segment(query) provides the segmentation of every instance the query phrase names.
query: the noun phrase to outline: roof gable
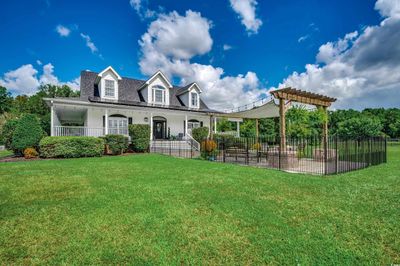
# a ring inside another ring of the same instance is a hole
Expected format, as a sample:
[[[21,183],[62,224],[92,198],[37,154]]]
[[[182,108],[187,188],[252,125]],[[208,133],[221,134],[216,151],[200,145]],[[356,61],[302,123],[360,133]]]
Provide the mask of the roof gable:
[[[167,84],[168,88],[172,88],[174,86],[171,83],[163,73],[159,70],[149,78],[142,86],[142,88],[149,84],[158,77],[161,77],[164,81]]]
[[[99,77],[101,78],[105,73],[109,71],[113,72],[113,73],[117,78],[118,80],[122,80],[122,77],[111,67],[113,66],[108,66],[108,67],[99,73],[98,76]]]

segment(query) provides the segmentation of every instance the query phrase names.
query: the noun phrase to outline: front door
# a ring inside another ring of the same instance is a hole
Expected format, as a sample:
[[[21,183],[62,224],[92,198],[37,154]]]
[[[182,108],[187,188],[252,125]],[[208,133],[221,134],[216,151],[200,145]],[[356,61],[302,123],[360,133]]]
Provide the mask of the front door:
[[[165,121],[154,121],[153,128],[153,134],[155,139],[164,139],[165,137]]]

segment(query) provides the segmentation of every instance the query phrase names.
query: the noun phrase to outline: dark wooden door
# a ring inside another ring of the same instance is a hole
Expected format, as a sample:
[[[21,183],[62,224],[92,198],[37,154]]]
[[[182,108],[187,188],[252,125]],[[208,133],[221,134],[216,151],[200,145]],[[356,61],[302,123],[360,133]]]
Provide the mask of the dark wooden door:
[[[165,122],[161,121],[154,121],[153,130],[154,131],[153,134],[156,140],[157,139],[163,139],[164,137],[165,127]]]

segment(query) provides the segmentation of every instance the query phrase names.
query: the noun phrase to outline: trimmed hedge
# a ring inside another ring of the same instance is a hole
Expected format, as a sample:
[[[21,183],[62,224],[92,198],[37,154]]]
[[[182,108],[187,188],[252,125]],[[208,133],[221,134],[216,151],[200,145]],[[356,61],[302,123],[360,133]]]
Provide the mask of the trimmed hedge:
[[[129,138],[123,135],[109,134],[104,137],[105,142],[106,146],[107,144],[110,151],[111,151],[113,155],[122,154],[128,147]]]
[[[69,137],[46,137],[41,140],[39,145],[40,147],[40,156],[46,158],[70,158],[87,157],[91,157],[102,156],[104,149],[104,142],[102,139],[94,137],[82,137],[73,136]]]
[[[150,142],[150,126],[146,124],[131,124],[133,125],[129,125],[129,134],[131,137],[131,139],[134,151],[139,152],[141,152],[148,151]]]
[[[193,128],[192,131],[192,136],[196,141],[200,142],[204,140],[208,137],[209,132],[209,128],[207,127],[199,127],[197,128]]]
[[[45,134],[40,125],[40,121],[35,115],[31,114],[26,114],[19,119],[15,129],[12,135],[12,142],[11,147],[16,154],[23,154],[23,151],[27,148],[37,148],[41,139],[42,139]]]

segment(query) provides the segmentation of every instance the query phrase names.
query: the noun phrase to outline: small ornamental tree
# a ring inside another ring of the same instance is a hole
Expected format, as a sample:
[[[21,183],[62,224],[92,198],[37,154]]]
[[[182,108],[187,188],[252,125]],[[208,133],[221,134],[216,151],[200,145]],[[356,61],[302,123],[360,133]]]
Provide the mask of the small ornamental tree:
[[[133,125],[129,125],[129,134],[131,137],[133,148],[136,152],[143,152],[148,150],[149,149],[150,137],[150,126],[146,124],[131,124]]]
[[[39,145],[40,141],[44,135],[44,133],[40,125],[38,118],[34,115],[30,114],[26,114],[19,119],[12,137],[12,142],[11,147],[15,154],[21,155],[26,148],[34,148],[36,149]]]
[[[196,141],[200,142],[204,140],[208,137],[209,132],[209,128],[207,127],[200,127],[198,128],[193,128],[192,131],[192,136]]]

